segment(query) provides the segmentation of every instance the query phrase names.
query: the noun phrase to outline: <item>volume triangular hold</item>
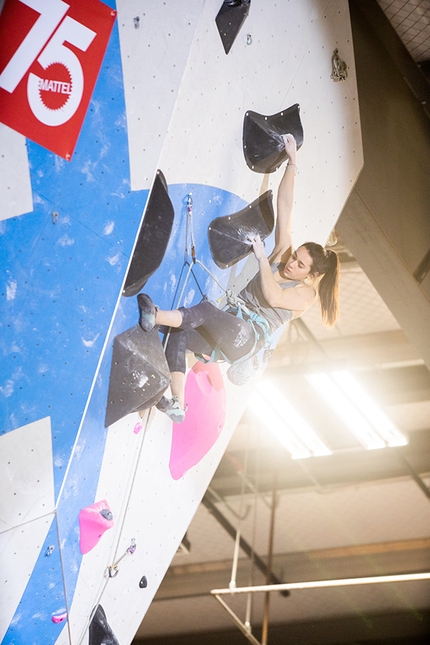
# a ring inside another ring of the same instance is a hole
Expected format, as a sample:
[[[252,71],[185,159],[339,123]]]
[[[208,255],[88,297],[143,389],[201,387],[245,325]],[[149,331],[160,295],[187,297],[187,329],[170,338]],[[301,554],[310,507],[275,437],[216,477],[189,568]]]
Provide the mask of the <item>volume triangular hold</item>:
[[[151,276],[160,265],[163,258],[169,241],[174,219],[174,209],[168,194],[167,184],[163,173],[158,169],[149,197],[146,210],[124,286],[123,295],[128,297],[136,295],[143,287]]]
[[[255,172],[262,173],[270,173],[276,171],[287,158],[285,147],[282,135],[292,134],[296,140],[298,149],[302,146],[304,135],[300,115],[300,108],[297,103],[285,110],[275,115],[265,116],[249,110],[245,115],[243,130],[243,149],[246,162],[249,168]]]
[[[225,53],[228,54],[249,12],[250,0],[227,0],[223,2],[216,18],[216,24],[221,38]]]
[[[102,606],[98,605],[93,617],[89,626],[88,645],[120,645],[114,633],[107,620],[105,612]]]
[[[137,325],[115,337],[114,341],[105,424],[106,428],[130,413],[150,408],[158,402],[170,383],[170,373],[157,328],[145,332]]]
[[[272,191],[268,191],[243,209],[231,215],[215,218],[208,227],[208,239],[212,257],[219,268],[227,268],[241,260],[252,251],[252,239],[258,235],[263,240],[270,235],[274,226],[273,196]]]

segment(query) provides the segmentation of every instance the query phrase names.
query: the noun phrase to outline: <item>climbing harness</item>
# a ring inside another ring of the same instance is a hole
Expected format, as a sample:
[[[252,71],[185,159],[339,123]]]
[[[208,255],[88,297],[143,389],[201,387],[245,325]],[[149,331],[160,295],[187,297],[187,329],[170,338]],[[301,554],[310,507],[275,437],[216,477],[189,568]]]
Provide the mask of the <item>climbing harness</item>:
[[[184,262],[178,281],[178,289],[185,268],[188,267],[184,282],[178,298],[176,300],[176,291],[173,307],[177,309],[182,301],[189,278],[192,275],[201,294],[203,299],[207,299],[192,268],[196,265],[200,266],[212,279],[223,292],[223,296],[218,299],[218,303],[225,297],[226,303],[222,310],[247,322],[253,331],[254,341],[252,348],[247,354],[233,362],[229,360],[219,346],[215,347],[210,357],[199,354],[195,354],[197,358],[205,363],[221,361],[236,365],[244,363],[253,357],[262,333],[264,337],[265,359],[270,351],[271,341],[271,329],[266,319],[257,313],[249,309],[241,298],[233,293],[231,289],[225,289],[209,269],[197,257],[193,226],[193,203],[192,194],[188,193],[186,203],[187,220]],[[166,346],[170,334],[170,330],[163,341]]]
[[[254,342],[250,351],[241,358],[231,361],[224,353],[219,346],[216,346],[212,352],[211,356],[207,358],[200,354],[196,354],[196,357],[203,362],[208,363],[222,360],[228,363],[237,365],[243,363],[253,357],[261,336],[257,327],[260,327],[264,336],[264,348],[266,349],[270,346],[271,340],[271,332],[270,327],[265,318],[247,308],[243,300],[236,296],[232,300],[227,292],[226,293],[227,299],[227,303],[223,310],[232,315],[243,320],[248,323],[252,330],[254,335]]]

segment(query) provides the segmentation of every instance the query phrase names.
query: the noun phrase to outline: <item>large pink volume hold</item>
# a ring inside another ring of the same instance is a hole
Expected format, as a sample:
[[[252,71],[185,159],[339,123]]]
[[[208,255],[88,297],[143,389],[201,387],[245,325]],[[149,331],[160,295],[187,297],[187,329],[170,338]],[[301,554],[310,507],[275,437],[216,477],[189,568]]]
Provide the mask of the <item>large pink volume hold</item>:
[[[200,462],[217,440],[224,426],[226,410],[226,395],[223,381],[219,366],[215,363],[204,364],[198,361],[188,373],[185,390],[185,401],[188,406],[185,421],[180,424],[173,424],[173,429],[169,468],[171,475],[175,480],[179,479],[192,467]]]
[[[95,547],[104,533],[114,525],[113,515],[106,500],[101,500],[81,510],[79,514],[80,536],[80,549],[82,554],[86,554]]]

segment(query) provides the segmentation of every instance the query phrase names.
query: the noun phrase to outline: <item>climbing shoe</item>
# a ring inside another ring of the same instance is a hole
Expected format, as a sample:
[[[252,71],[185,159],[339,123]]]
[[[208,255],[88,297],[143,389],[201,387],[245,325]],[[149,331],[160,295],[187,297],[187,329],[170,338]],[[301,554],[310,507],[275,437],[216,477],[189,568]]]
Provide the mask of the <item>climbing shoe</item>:
[[[182,407],[177,396],[173,396],[170,399],[164,396],[160,400],[156,405],[157,409],[169,416],[171,420],[175,423],[182,423],[185,418],[185,411]]]
[[[236,362],[231,365],[227,371],[227,377],[234,385],[241,386],[245,385],[249,381],[251,377],[255,375],[259,368],[259,364],[257,356],[251,356],[249,359]]]
[[[146,294],[138,294],[137,298],[139,309],[140,314],[139,319],[139,324],[143,331],[147,332],[152,330],[155,324],[156,316],[156,307],[149,296]]]

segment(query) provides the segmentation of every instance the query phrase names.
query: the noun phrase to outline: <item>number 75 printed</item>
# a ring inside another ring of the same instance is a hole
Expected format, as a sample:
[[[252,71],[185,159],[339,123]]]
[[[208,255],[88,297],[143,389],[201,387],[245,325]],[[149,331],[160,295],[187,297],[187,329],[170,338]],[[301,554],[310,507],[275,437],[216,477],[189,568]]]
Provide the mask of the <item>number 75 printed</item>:
[[[0,19],[0,41],[2,45],[0,52],[0,121],[66,159],[70,160],[83,122],[114,23],[116,12],[98,0],[6,0]]]

